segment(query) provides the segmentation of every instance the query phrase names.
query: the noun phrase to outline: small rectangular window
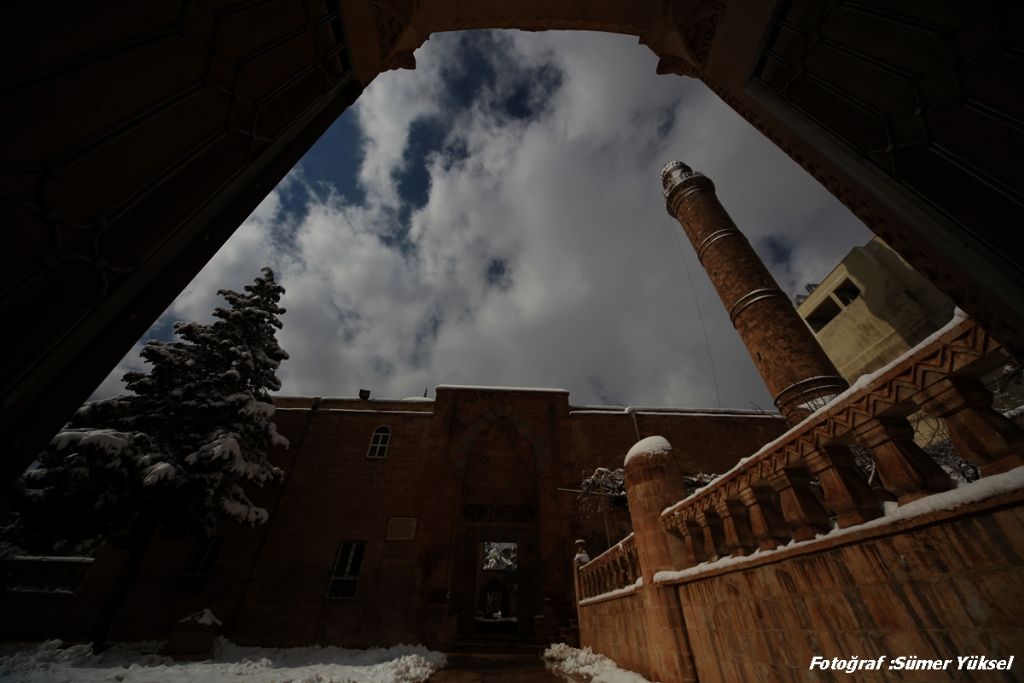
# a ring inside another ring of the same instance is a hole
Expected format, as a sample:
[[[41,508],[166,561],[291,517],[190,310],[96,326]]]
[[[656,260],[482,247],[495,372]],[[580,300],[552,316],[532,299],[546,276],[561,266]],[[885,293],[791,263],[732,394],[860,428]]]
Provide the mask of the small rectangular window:
[[[355,596],[362,561],[366,545],[366,541],[340,541],[338,547],[333,568],[330,578],[327,593],[327,597],[332,599],[351,598]]]
[[[833,292],[843,305],[848,305],[861,296],[861,291],[850,279],[846,279]]]
[[[826,325],[830,322],[840,313],[840,309],[837,303],[830,296],[821,302],[807,317],[806,321],[814,332],[818,332]]]

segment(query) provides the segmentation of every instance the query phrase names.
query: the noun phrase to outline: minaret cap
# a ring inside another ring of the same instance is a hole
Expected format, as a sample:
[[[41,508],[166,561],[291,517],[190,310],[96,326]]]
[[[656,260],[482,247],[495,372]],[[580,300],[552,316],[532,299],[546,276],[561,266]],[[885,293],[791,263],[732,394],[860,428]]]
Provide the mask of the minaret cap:
[[[670,196],[671,192],[680,184],[685,180],[691,177],[704,175],[699,172],[695,172],[687,165],[681,161],[676,160],[668,163],[664,166],[661,172],[661,176],[663,187],[663,193],[666,199]]]

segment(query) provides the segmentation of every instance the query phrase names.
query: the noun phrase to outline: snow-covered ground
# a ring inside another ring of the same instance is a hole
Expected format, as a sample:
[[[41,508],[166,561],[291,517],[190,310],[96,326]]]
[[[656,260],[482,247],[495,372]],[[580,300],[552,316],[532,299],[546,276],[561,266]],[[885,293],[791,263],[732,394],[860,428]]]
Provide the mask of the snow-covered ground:
[[[206,683],[392,683],[420,683],[446,664],[444,655],[419,646],[400,645],[384,649],[350,650],[333,647],[309,647],[282,649],[243,647],[221,639],[212,659],[195,662],[178,662],[155,653],[160,643],[117,645],[98,656],[92,655],[88,645],[63,646],[59,640],[19,647],[7,644],[0,649],[0,681],[15,681],[22,683],[184,683],[195,681]]]
[[[561,643],[551,645],[542,655],[549,667],[576,680],[587,680],[591,683],[650,683],[647,679],[636,673],[619,668],[612,660],[602,655],[595,653],[588,647],[581,650]]]

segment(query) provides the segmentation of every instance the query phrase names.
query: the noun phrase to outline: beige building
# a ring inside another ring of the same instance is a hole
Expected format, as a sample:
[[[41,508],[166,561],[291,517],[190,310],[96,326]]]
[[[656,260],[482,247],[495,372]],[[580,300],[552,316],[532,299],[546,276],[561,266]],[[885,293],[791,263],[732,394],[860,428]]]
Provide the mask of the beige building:
[[[806,297],[798,299],[797,311],[815,334],[819,342],[842,376],[851,383],[864,374],[878,369],[907,351],[951,319],[954,304],[877,236],[863,247],[855,247]]]

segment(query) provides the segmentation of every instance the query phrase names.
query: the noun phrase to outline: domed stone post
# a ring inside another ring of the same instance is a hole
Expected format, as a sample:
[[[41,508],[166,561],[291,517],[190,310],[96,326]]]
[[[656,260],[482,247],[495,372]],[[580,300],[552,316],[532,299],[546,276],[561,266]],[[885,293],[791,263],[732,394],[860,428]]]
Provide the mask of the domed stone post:
[[[679,221],[727,310],[731,319],[782,414],[793,424],[848,387],[792,304],[718,200],[711,180],[677,160],[666,165],[662,172],[662,184],[668,212]]]
[[[652,436],[640,441],[632,447],[625,459],[625,487],[630,510],[643,584],[638,592],[643,606],[650,650],[648,654],[649,671],[643,673],[652,680],[669,681],[697,681],[696,670],[688,641],[685,623],[677,592],[673,587],[662,587],[654,582],[654,575],[660,571],[684,568],[684,551],[679,540],[667,533],[661,523],[660,514],[664,508],[684,497],[685,491],[681,472],[672,455],[670,444],[661,436]]]

